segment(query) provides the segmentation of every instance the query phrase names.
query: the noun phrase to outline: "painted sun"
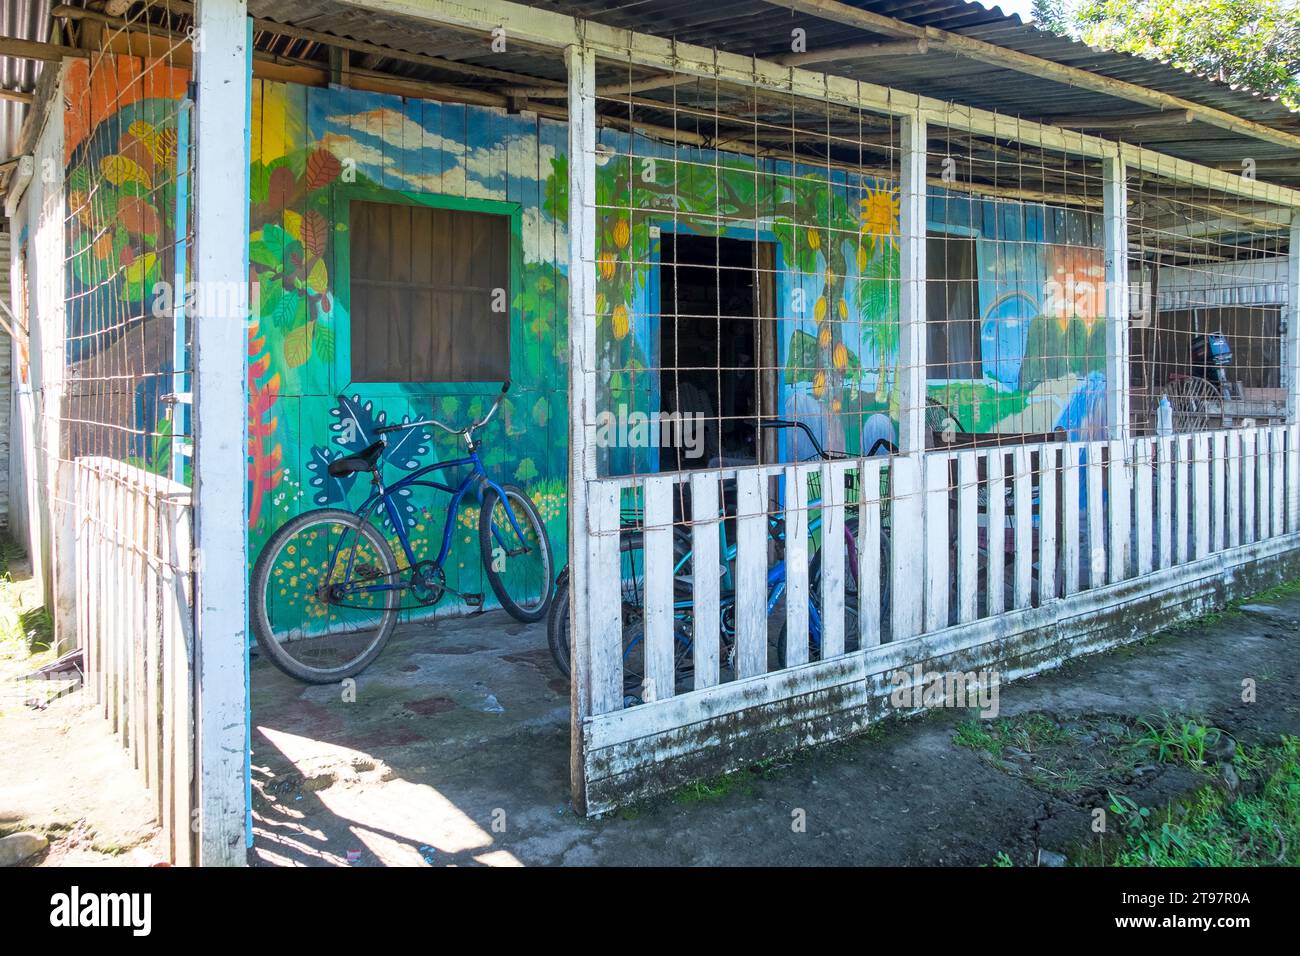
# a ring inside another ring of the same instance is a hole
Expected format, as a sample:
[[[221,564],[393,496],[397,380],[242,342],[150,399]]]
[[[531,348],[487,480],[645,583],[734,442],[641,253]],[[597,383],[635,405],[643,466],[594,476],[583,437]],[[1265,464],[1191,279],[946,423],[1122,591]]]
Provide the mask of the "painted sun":
[[[897,249],[897,237],[899,230],[900,200],[894,191],[888,188],[872,189],[868,188],[863,199],[860,200],[861,214],[861,232],[872,237],[888,238],[891,244]]]

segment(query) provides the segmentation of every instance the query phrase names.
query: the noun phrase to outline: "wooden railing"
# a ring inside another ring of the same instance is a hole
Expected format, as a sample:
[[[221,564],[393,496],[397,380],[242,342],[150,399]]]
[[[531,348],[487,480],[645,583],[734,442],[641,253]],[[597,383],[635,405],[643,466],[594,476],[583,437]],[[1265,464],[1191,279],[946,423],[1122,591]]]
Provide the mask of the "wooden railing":
[[[1279,425],[1096,442],[1054,442],[929,452],[921,455],[768,466],[599,480],[589,485],[591,580],[591,714],[595,716],[744,680],[952,628],[954,635],[982,620],[1081,597],[1088,592],[1300,530],[1300,427]],[[785,594],[774,601],[778,581]]]
[[[187,865],[194,861],[196,831],[194,825],[193,667],[190,488],[174,481],[109,458],[87,457],[77,459],[75,491],[77,602],[78,631],[85,656],[88,689],[152,794],[155,810],[173,864]]]

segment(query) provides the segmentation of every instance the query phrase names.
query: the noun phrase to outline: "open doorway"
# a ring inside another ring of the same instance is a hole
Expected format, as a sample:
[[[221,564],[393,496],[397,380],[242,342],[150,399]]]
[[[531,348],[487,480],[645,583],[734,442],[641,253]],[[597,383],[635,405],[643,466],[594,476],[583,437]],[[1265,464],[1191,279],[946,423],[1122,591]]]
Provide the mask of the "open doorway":
[[[758,419],[776,408],[776,346],[772,304],[774,300],[774,245],[768,242],[664,233],[661,241],[660,326],[661,369],[660,386],[662,411],[702,416],[704,434],[695,454],[684,448],[665,448],[661,453],[661,468],[678,470],[754,463],[770,459],[758,430]]]

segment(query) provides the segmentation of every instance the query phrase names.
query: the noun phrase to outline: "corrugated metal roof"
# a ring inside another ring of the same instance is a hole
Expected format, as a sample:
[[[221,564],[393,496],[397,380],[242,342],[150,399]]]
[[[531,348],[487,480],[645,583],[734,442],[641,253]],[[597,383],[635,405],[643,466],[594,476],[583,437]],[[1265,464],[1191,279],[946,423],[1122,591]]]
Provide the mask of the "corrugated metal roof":
[[[923,27],[932,27],[1166,93],[1299,135],[1300,117],[1276,100],[1145,58],[1098,49],[1043,31],[1017,17],[964,0],[845,0],[853,6]],[[966,58],[933,46],[927,53],[819,63],[811,68],[1015,116],[1047,121],[1067,117],[1127,117],[1151,112],[1153,107]],[[530,5],[638,31],[738,53],[766,57],[788,53],[792,24],[806,29],[808,50],[889,40],[884,36],[751,0],[559,0],[523,0]],[[490,53],[480,38],[350,6],[344,0],[249,0],[250,12],[256,16],[412,52],[418,52],[553,79],[557,65],[552,58],[530,56],[526,50],[504,55]],[[1260,168],[1259,177],[1300,186],[1300,151],[1199,122],[1170,126],[1130,128],[1110,135],[1212,166],[1237,166],[1245,156],[1272,166]],[[389,61],[382,68],[401,74],[466,83],[465,77],[439,76],[419,67]],[[1279,170],[1278,160],[1295,163]]]
[[[845,0],[851,5],[920,26],[932,27],[1166,93],[1300,135],[1300,117],[1275,100],[1147,59],[1098,49],[1040,30],[1013,15],[966,0]],[[812,68],[972,106],[1049,122],[1064,117],[1126,117],[1152,112],[1149,106],[965,58],[933,46],[927,53],[822,62]],[[767,57],[788,53],[792,24],[806,29],[809,50],[879,41],[887,37],[752,0],[538,0],[522,0],[527,4],[634,30],[739,53]],[[563,64],[558,56],[513,46],[508,54],[493,54],[479,36],[361,9],[343,0],[248,0],[252,16],[414,53],[422,53],[550,81],[563,80]],[[1259,177],[1300,186],[1300,151],[1197,122],[1175,126],[1142,127],[1111,135],[1209,165],[1232,166],[1248,156],[1262,164]],[[47,39],[52,0],[0,0],[3,35]],[[401,60],[367,56],[364,66],[396,75],[491,88],[500,84]],[[254,39],[259,49],[324,63],[328,55],[320,45],[262,31]],[[0,78],[9,89],[32,90],[40,67],[34,62],[0,57]],[[0,159],[13,153],[26,105],[0,101]]]
[[[44,41],[49,37],[51,0],[0,0],[0,35],[5,37]],[[39,61],[0,56],[0,88],[27,93],[33,92],[42,66]],[[11,158],[16,150],[23,121],[30,107],[26,104],[10,100],[0,100],[0,160]]]

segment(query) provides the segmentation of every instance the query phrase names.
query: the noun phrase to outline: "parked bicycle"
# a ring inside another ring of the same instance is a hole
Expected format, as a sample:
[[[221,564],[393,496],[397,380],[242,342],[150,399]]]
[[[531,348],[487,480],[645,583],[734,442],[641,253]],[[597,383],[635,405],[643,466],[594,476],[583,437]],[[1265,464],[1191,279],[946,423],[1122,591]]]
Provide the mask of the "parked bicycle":
[[[369,473],[373,491],[355,511],[327,507],[303,513],[277,530],[264,547],[252,571],[252,621],[257,641],[270,660],[285,673],[309,683],[331,683],[357,674],[376,659],[393,632],[401,611],[434,607],[450,591],[472,606],[482,606],[483,594],[453,592],[447,585],[444,569],[461,506],[472,491],[480,503],[478,537],[485,578],[505,610],[521,622],[535,622],[545,617],[551,603],[552,551],[542,519],[525,491],[513,485],[496,483],[484,470],[476,433],[492,419],[511,384],[507,381],[484,417],[461,429],[430,418],[376,428],[377,440],[362,450],[330,462],[327,473],[334,478]],[[466,455],[423,467],[389,485],[382,478],[382,461],[388,434],[431,425],[463,439]],[[416,556],[402,508],[415,487],[432,488],[449,494],[439,554],[431,560]],[[380,526],[386,521],[395,535],[406,563],[400,566]],[[466,468],[457,483],[427,478],[436,472]],[[408,594],[415,603],[402,605]]]
[[[621,516],[620,547],[620,572],[623,631],[623,667],[625,699],[636,702],[644,674],[644,563],[641,516],[636,510],[625,510]],[[674,592],[673,632],[677,678],[688,676],[693,668],[693,562],[691,534],[685,527],[673,527]],[[728,540],[726,530],[729,513],[724,506],[719,524],[720,546],[719,591],[721,659],[724,667],[732,665],[736,634],[735,543]],[[785,524],[780,504],[767,516],[767,531],[776,558],[769,568],[766,583],[766,613],[769,618],[781,611],[786,591]],[[557,668],[567,677],[570,673],[568,567],[557,578],[555,597],[548,620],[548,643]],[[845,523],[845,634],[847,651],[857,648],[857,610],[858,590],[855,536],[856,520],[849,505]],[[820,659],[822,626],[821,597],[821,546],[814,546],[809,555],[809,660]],[[825,450],[805,423],[780,419],[761,421],[760,428],[800,429],[815,452],[812,458],[826,460],[845,457],[842,453]],[[807,530],[812,539],[821,528],[820,497],[815,486],[808,505],[812,512]],[[783,620],[774,648],[777,667],[785,667],[786,630]]]

